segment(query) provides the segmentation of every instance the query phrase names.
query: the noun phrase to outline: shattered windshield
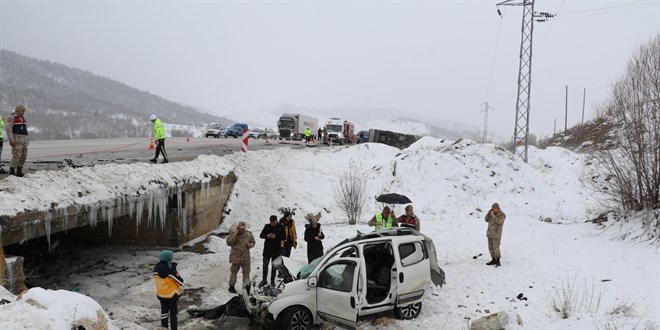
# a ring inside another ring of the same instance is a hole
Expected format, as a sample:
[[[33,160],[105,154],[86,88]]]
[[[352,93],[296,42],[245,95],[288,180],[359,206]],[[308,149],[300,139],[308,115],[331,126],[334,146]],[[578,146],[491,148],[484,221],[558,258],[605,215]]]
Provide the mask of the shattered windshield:
[[[297,279],[304,279],[308,278],[311,273],[320,262],[323,257],[324,256],[322,256],[313,260],[308,264],[302,267],[300,271],[297,276]]]

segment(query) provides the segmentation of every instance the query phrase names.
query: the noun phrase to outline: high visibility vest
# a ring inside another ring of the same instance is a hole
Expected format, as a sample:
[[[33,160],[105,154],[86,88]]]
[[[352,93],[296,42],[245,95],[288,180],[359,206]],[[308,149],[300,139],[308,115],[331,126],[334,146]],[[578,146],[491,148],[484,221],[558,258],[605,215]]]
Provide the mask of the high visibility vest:
[[[391,228],[393,224],[393,219],[391,215],[389,215],[387,219],[384,220],[382,213],[378,213],[380,214],[376,214],[376,222],[375,229],[377,230],[381,228]]]

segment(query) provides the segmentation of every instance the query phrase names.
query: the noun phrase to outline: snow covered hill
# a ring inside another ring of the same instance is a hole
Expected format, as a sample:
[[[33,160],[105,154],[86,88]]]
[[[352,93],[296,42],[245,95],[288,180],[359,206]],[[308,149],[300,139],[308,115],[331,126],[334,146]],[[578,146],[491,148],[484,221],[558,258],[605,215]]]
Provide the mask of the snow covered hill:
[[[322,212],[326,249],[359,231],[372,231],[365,222],[383,206],[373,198],[381,193],[396,192],[410,197],[421,222],[421,231],[435,240],[440,265],[446,273],[448,283],[442,288],[433,288],[418,318],[410,321],[391,320],[389,328],[448,329],[467,329],[469,321],[501,310],[521,318],[521,326],[513,316],[507,329],[657,329],[660,325],[659,247],[643,243],[632,243],[618,239],[620,232],[630,230],[626,225],[615,225],[606,231],[584,221],[594,218],[604,210],[603,197],[585,189],[581,179],[589,167],[584,156],[561,148],[531,149],[529,165],[496,145],[475,143],[465,140],[457,143],[426,137],[404,150],[378,144],[364,144],[347,147],[267,150],[224,156],[203,156],[191,162],[152,166],[134,165],[132,178],[158,179],[163,182],[174,182],[206,172],[234,170],[239,178],[227,206],[229,213],[217,232],[225,232],[238,221],[247,221],[256,235],[279,208],[295,208],[300,244],[291,256],[305,261],[304,214]],[[102,277],[76,272],[57,286],[75,287],[101,304],[114,321],[125,329],[157,328],[159,312],[149,265],[155,263],[159,251],[117,252],[104,258],[107,262],[125,267],[129,270]],[[109,165],[77,170],[30,173],[17,188],[18,178],[0,180],[0,215],[17,211],[7,205],[25,198],[31,188],[46,192],[33,205],[33,209],[46,209],[54,202],[67,205],[67,189],[75,189],[78,171],[84,172],[90,189],[104,190],[106,185],[113,187],[111,194],[130,194],[135,188],[121,176],[126,172],[112,167],[128,165]],[[231,296],[227,291],[229,249],[221,238],[213,235],[201,240],[211,253],[176,252],[175,257],[193,300],[186,301],[205,308],[225,303]],[[367,180],[368,203],[359,223],[353,226],[348,225],[334,198],[339,178],[350,170],[354,170]],[[502,241],[502,268],[484,265],[488,258],[484,213],[497,201],[507,215]],[[209,325],[209,321],[190,319],[182,311],[179,329],[199,329]],[[257,239],[257,245],[252,251],[252,276],[260,276],[262,240]],[[0,304],[0,328],[20,322]],[[360,328],[370,328],[370,318],[360,320]],[[394,206],[397,214],[403,214],[402,206]],[[44,326],[35,318],[34,329]],[[217,164],[219,170],[212,170],[209,164]]]

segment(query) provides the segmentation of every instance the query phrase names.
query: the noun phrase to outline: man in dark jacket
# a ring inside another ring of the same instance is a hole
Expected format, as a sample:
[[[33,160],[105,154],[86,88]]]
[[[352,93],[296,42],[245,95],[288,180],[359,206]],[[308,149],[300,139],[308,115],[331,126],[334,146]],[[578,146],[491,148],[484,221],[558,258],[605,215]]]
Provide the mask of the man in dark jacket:
[[[270,282],[271,286],[275,286],[275,280],[276,272],[272,263],[273,260],[281,255],[281,242],[284,238],[284,229],[278,222],[277,216],[271,215],[269,220],[269,224],[265,225],[260,235],[260,238],[264,239],[263,262],[262,271],[263,273],[262,280],[259,284],[260,287],[267,284],[268,267],[271,263],[271,280]]]
[[[487,235],[489,251],[492,259],[487,265],[494,265],[497,267],[501,266],[500,261],[501,256],[500,251],[500,246],[503,224],[506,218],[505,213],[501,211],[498,203],[493,203],[491,208],[486,215],[485,220],[488,224]]]
[[[177,315],[178,311],[177,306],[178,300],[182,292],[181,287],[184,281],[176,269],[177,263],[172,262],[173,251],[169,250],[162,250],[159,256],[159,263],[155,266],[153,275],[156,283],[157,296],[161,305],[161,326],[168,329],[168,319],[172,330],[177,330]]]
[[[325,237],[321,230],[321,226],[318,222],[321,214],[320,213],[315,216],[309,213],[306,218],[311,222],[305,225],[304,239],[307,243],[307,249],[308,263],[319,257],[323,256],[323,248],[322,241]]]

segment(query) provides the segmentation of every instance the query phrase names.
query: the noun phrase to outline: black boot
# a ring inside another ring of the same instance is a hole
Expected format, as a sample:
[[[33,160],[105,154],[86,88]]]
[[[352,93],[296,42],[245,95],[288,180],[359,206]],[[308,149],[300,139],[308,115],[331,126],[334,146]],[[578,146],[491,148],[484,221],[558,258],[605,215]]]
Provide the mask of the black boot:
[[[9,175],[15,175],[16,173],[15,174],[15,169],[12,167],[10,167]]]
[[[500,258],[496,258],[495,261],[495,266],[497,267],[501,266],[500,262]]]
[[[157,159],[155,158],[151,159],[149,161],[155,164],[157,163]]]
[[[0,174],[6,174],[7,173],[1,166],[0,169]]]
[[[495,265],[496,263],[497,262],[495,258],[491,258],[493,259],[485,264],[488,265]]]
[[[15,175],[19,177],[23,177],[24,175],[22,171],[23,168],[21,167],[17,167],[16,169],[16,173]]]
[[[234,294],[238,292],[236,290],[234,286],[235,285],[229,285],[229,289],[227,290],[231,293],[235,293]]]

